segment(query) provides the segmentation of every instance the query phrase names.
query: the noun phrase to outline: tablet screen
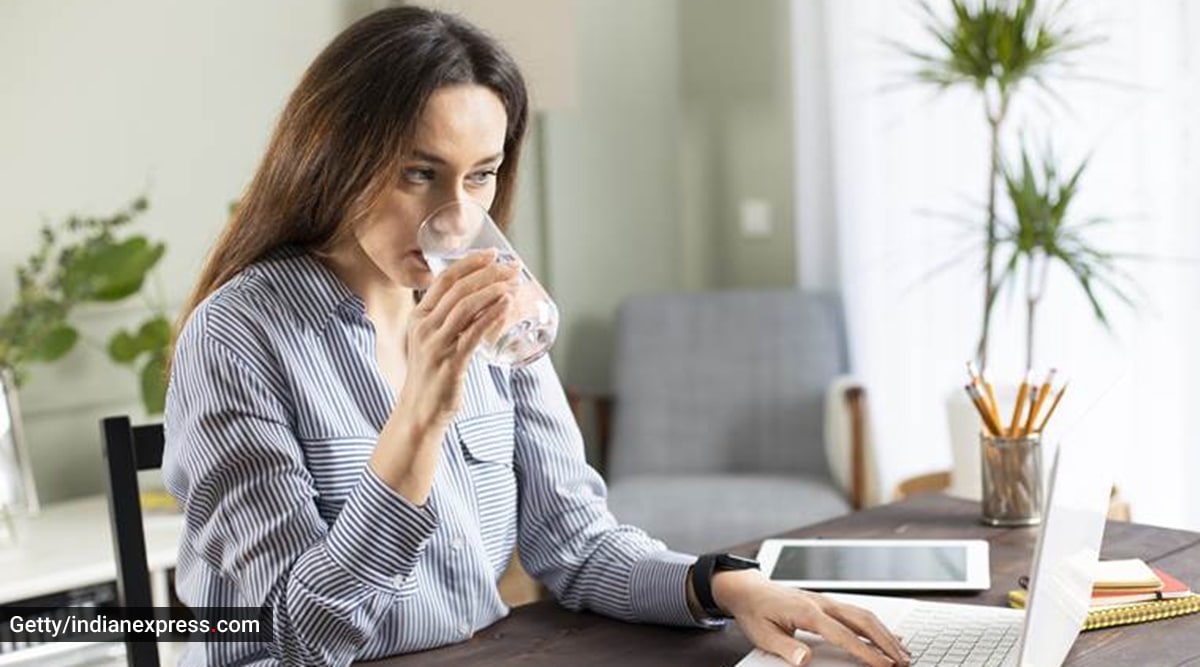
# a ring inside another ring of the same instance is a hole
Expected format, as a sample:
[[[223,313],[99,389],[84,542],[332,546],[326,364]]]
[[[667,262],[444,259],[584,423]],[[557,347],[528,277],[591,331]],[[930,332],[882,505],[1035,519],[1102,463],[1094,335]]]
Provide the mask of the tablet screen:
[[[770,578],[777,580],[808,580],[876,582],[961,582],[967,580],[967,549],[961,545],[845,546],[790,545],[782,547]]]

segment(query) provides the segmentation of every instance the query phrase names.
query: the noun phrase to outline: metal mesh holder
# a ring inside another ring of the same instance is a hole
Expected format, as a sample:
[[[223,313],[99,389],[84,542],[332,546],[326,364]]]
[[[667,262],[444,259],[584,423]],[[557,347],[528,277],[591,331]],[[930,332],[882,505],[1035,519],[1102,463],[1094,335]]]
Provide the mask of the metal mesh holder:
[[[1023,526],[1036,525],[1041,522],[1043,501],[1042,484],[1041,442],[1038,434],[1016,437],[999,437],[981,433],[982,523],[995,526]]]

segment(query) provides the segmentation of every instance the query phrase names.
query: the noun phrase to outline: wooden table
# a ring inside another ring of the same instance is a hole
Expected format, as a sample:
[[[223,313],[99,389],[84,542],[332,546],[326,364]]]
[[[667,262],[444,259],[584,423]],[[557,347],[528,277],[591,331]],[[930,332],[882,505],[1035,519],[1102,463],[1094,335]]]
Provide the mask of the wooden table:
[[[734,665],[752,647],[735,626],[716,632],[622,623],[593,614],[574,614],[546,601],[514,609],[509,617],[478,633],[464,644],[364,664],[380,667],[422,667],[472,665],[507,666],[634,667],[668,665]],[[787,533],[786,537],[980,538],[990,542],[992,589],[979,595],[933,596],[926,598],[973,604],[1006,605],[1006,591],[1016,587],[1017,578],[1028,570],[1037,533],[1033,528],[989,528],[978,523],[979,503],[934,494],[868,510]],[[1084,665],[1200,665],[1200,614],[1163,621],[1081,633],[1065,664]],[[1104,559],[1140,557],[1200,589],[1200,534],[1128,523],[1110,522],[1105,533],[1102,554]],[[756,542],[734,549],[739,553],[752,555],[758,547]]]

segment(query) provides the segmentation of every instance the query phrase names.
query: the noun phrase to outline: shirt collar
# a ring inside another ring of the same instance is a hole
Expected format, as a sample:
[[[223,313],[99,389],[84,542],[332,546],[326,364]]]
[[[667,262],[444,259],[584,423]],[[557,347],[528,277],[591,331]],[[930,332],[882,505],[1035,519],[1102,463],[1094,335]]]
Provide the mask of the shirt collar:
[[[304,322],[319,330],[324,328],[341,310],[360,315],[365,315],[365,304],[331,269],[305,249],[297,246],[284,246],[269,252],[261,268],[279,288],[285,298]]]

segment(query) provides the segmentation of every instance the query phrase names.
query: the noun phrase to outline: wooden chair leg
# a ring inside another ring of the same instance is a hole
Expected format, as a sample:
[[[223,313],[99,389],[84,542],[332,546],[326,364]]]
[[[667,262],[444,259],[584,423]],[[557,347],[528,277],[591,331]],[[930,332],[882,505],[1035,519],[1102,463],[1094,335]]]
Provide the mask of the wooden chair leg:
[[[846,404],[850,415],[851,434],[850,453],[850,479],[849,500],[852,508],[856,510],[863,508],[866,483],[866,456],[865,447],[866,427],[864,411],[864,389],[858,385],[847,389],[845,393]]]

